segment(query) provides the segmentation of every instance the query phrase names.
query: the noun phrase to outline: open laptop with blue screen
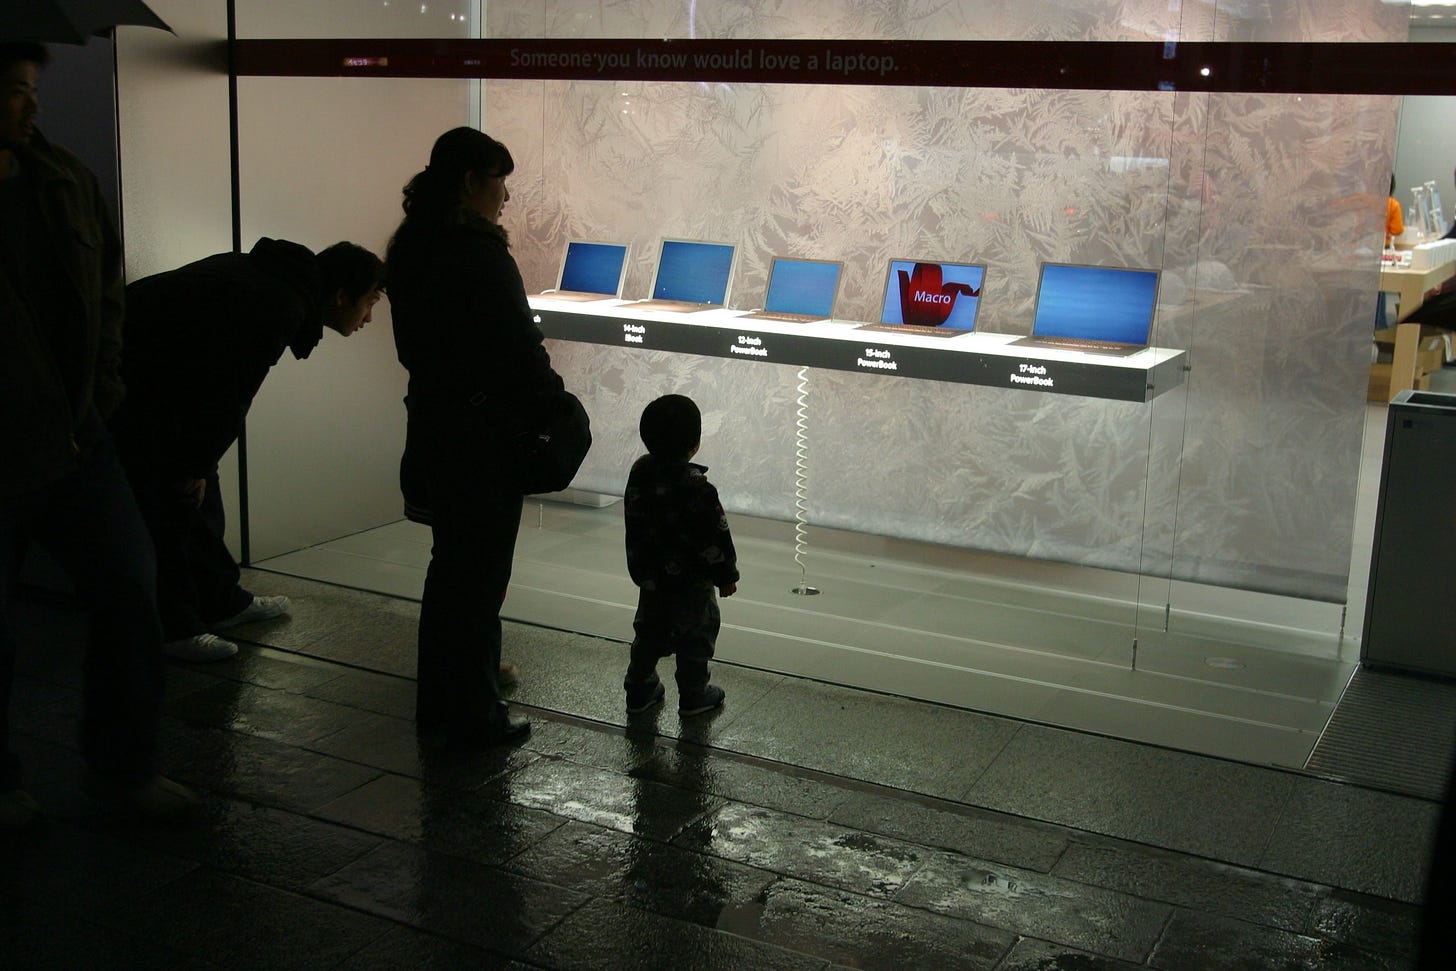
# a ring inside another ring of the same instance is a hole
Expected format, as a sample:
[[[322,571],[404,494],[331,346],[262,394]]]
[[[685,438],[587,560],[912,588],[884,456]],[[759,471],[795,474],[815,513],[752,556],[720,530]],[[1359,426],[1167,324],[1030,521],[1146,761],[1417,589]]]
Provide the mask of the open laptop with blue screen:
[[[939,337],[953,337],[973,332],[980,305],[985,272],[984,265],[897,259],[890,262],[883,298],[880,323],[861,325],[860,329],[885,332],[908,333]]]
[[[1041,268],[1032,335],[1012,342],[1017,345],[1122,355],[1135,353],[1147,347],[1156,308],[1159,275],[1157,270],[1046,263]]]
[[[727,302],[728,290],[736,260],[736,248],[733,244],[670,239],[663,239],[650,298],[627,305],[633,309],[663,311],[692,312],[723,307]]]
[[[572,240],[568,241],[555,288],[538,295],[552,299],[582,302],[587,301],[611,299],[620,297],[627,261],[628,247],[624,244]]]
[[[804,323],[831,319],[841,276],[842,266],[840,262],[775,257],[772,262],[764,305],[761,310],[743,315],[746,319],[761,319],[797,323]]]

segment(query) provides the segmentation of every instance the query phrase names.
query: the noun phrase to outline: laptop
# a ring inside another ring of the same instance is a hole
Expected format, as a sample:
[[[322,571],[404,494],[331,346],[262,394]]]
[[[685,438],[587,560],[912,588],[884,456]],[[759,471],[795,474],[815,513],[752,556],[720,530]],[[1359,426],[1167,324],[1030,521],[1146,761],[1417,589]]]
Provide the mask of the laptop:
[[[736,248],[733,244],[671,239],[663,239],[650,298],[626,305],[637,310],[691,312],[720,308],[726,305],[729,286],[736,263]]]
[[[556,300],[583,302],[619,298],[627,265],[628,247],[624,244],[571,240],[567,244],[556,287],[536,295]]]
[[[908,333],[947,338],[972,332],[975,326],[985,273],[985,265],[896,259],[889,262],[879,324],[862,324],[858,329],[883,332]]]
[[[843,267],[840,262],[775,257],[771,265],[763,309],[743,315],[744,318],[800,323],[814,322],[831,318]]]
[[[1014,345],[1072,350],[1124,356],[1143,350],[1148,344],[1157,301],[1159,274],[1158,270],[1046,263],[1041,266],[1032,335],[1010,343]]]

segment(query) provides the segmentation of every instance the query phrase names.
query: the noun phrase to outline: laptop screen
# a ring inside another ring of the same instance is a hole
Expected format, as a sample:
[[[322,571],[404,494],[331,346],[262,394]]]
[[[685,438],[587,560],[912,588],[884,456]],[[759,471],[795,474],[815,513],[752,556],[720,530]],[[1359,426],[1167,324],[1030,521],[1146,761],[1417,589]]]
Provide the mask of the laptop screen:
[[[948,330],[974,330],[985,272],[984,265],[904,260],[892,260],[889,267],[881,317],[881,324],[941,327]]]
[[[663,241],[651,298],[720,305],[725,304],[735,256],[735,247],[730,244],[675,240]]]
[[[1155,270],[1118,268],[1047,263],[1042,265],[1032,332],[1033,337],[1063,337],[1105,341],[1136,345],[1147,345],[1155,310],[1159,273]]]
[[[778,313],[831,316],[837,292],[842,264],[836,262],[781,258],[775,257],[772,264],[763,310]]]
[[[607,294],[615,296],[620,294],[628,250],[627,245],[579,241],[568,241],[557,289],[562,290]]]

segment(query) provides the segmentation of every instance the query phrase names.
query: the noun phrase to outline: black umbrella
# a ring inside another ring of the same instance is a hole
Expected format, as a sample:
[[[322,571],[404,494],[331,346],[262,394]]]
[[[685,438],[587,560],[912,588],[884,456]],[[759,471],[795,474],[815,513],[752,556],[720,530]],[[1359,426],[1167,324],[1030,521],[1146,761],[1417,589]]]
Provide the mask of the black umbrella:
[[[0,41],[28,41],[46,43],[84,44],[90,36],[104,33],[118,25],[148,26],[170,31],[168,26],[140,0],[3,0],[0,4]]]

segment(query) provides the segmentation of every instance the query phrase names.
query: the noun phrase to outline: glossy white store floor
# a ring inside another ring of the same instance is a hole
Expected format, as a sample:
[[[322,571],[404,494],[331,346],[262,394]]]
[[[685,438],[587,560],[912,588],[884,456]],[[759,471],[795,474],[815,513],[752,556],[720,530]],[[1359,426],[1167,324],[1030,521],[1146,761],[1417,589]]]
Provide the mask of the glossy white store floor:
[[[803,575],[821,594],[801,597],[792,525],[732,516],[743,578],[737,595],[724,603],[719,659],[757,668],[1248,762],[1304,768],[1356,666],[1386,408],[1370,407],[1345,633],[1341,638],[1342,606],[1236,591],[1143,580],[1143,603],[1174,604],[1167,633],[1155,608],[1137,625],[1138,577],[809,528]],[[620,504],[595,507],[561,501],[527,501],[505,616],[544,626],[622,640],[630,639],[635,590],[625,573]],[[259,568],[415,600],[421,595],[431,540],[427,528],[401,521],[253,564]]]

